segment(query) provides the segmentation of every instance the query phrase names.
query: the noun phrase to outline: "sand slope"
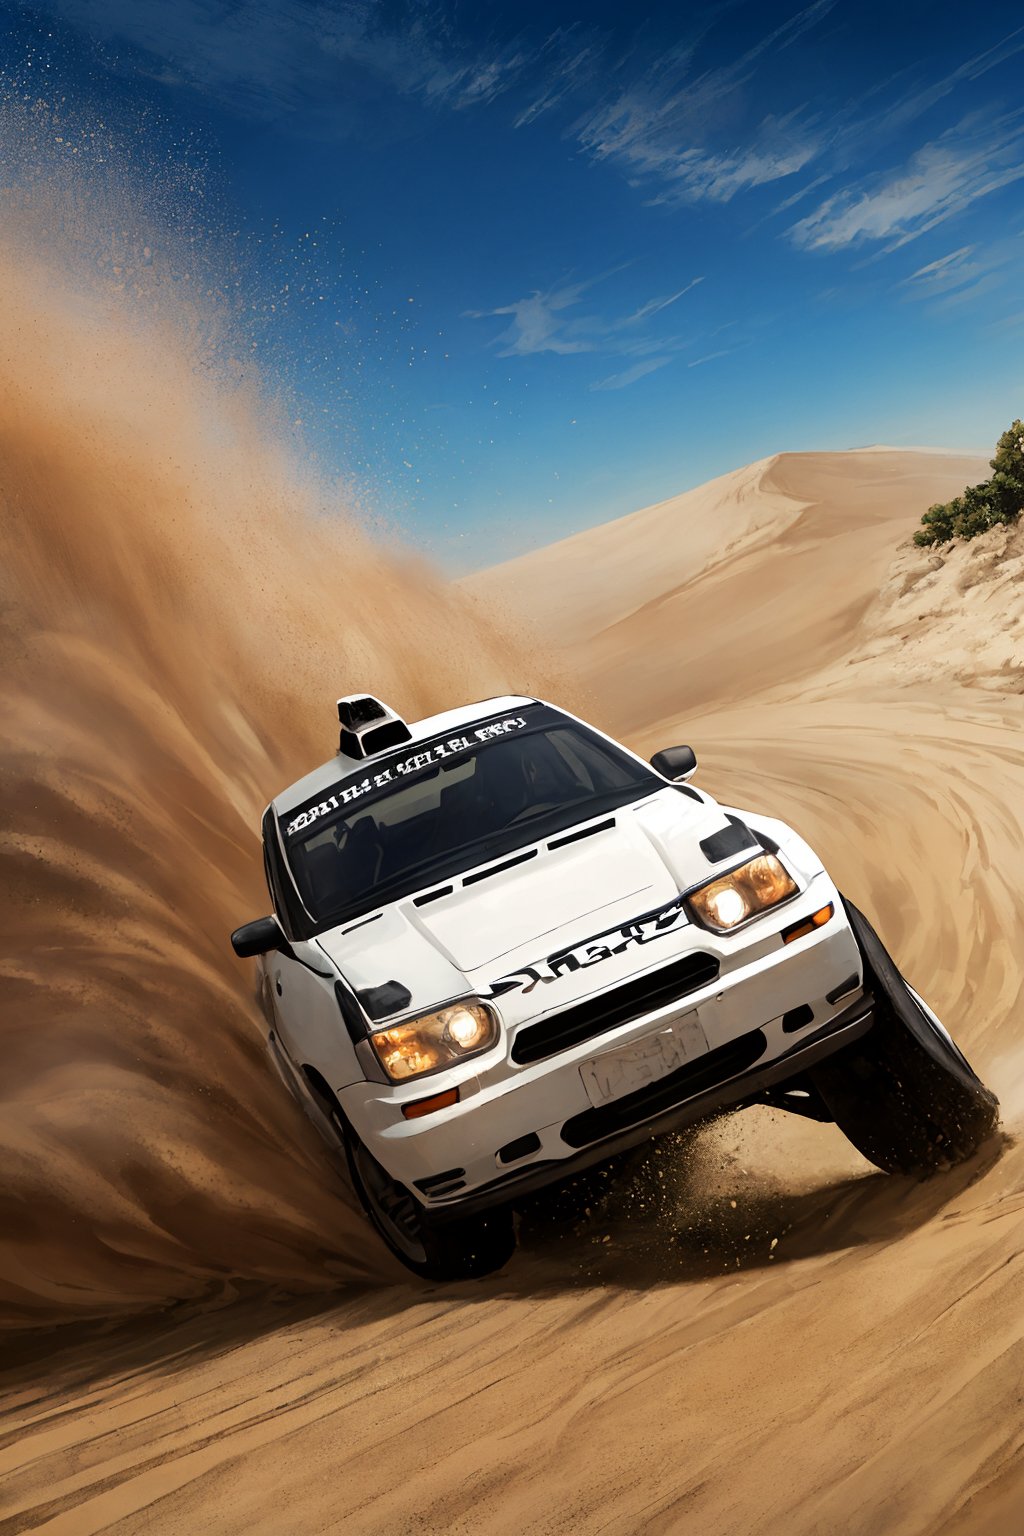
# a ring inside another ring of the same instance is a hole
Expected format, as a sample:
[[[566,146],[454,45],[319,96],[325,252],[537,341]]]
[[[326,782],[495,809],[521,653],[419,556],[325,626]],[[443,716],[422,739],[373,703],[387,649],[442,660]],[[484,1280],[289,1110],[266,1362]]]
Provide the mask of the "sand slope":
[[[536,623],[542,632],[562,644],[583,640],[665,591],[666,578],[682,583],[742,546],[762,530],[779,530],[800,514],[800,502],[772,484],[772,472],[779,459],[770,458],[729,473],[681,495],[606,524],[602,524],[464,579],[471,589],[505,606],[514,617]]]
[[[791,533],[797,549],[824,535],[833,540],[839,520],[852,517],[858,525],[890,521],[898,537],[916,510],[949,497],[986,468],[977,458],[935,452],[878,448],[839,453],[779,454],[726,474],[681,495],[468,577],[465,583],[562,645],[590,645],[594,636],[650,605],[671,604],[696,579],[724,566],[734,570],[739,556],[766,540],[776,545]],[[842,544],[837,550],[837,570],[850,551]],[[830,572],[814,569],[819,584]],[[889,546],[875,541],[876,550],[888,551]]]
[[[507,1273],[470,1287],[378,1287],[314,1314],[310,1303],[256,1304],[140,1330],[114,1344],[62,1344],[43,1369],[16,1367],[0,1450],[4,1531],[155,1533],[477,1533],[853,1536],[1008,1536],[1024,1523],[1024,1150],[1014,1140],[1024,1115],[1021,952],[1024,777],[1019,587],[997,560],[975,601],[962,554],[933,569],[928,555],[897,550],[926,504],[973,477],[977,464],[888,452],[784,456],[689,495],[733,535],[731,551],[707,541],[662,564],[635,542],[663,508],[596,532],[492,574],[524,607],[581,563],[571,627],[596,714],[645,749],[689,739],[701,757],[701,782],[727,800],[784,815],[821,849],[843,887],[872,914],[904,966],[1002,1097],[1009,1142],[988,1148],[973,1164],[922,1185],[873,1173],[834,1129],[750,1110],[686,1150],[668,1145],[631,1186],[568,1233],[534,1222]],[[629,563],[630,575],[610,593],[611,572]]]

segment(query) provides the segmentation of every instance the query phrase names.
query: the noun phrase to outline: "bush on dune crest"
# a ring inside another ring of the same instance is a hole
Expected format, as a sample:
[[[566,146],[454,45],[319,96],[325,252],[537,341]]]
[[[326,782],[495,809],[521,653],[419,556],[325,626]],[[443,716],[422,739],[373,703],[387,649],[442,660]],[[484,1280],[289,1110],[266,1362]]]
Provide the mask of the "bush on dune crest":
[[[1024,510],[1024,421],[1017,419],[1001,436],[990,464],[994,474],[989,480],[968,488],[948,503],[933,505],[922,517],[923,527],[914,534],[914,542],[920,546],[929,546],[956,538],[970,539],[998,524],[1015,522]]]

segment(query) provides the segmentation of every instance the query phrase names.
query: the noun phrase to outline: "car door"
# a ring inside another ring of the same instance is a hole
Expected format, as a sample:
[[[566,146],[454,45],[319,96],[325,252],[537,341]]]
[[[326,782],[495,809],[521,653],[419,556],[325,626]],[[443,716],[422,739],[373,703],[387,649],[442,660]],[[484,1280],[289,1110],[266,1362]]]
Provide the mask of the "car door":
[[[311,1065],[335,1091],[363,1079],[363,1073],[341,1012],[335,989],[336,976],[327,959],[314,944],[297,941],[290,946],[291,953],[276,951],[266,957],[269,996],[274,1011],[280,1044],[299,1071]]]
[[[285,946],[264,956],[265,995],[273,1013],[279,1044],[299,1072],[311,1065],[335,1091],[364,1077],[336,995],[337,973],[317,943],[295,934],[296,915],[289,908],[285,873],[278,852],[272,812],[268,807],[263,826],[264,867],[268,887],[278,921],[288,941]]]

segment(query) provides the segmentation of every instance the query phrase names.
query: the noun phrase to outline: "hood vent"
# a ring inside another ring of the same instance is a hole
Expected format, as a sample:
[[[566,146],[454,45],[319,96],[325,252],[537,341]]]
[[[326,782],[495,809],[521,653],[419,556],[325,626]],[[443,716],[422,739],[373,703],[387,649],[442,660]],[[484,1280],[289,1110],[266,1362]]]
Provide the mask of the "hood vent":
[[[409,741],[413,739],[408,725],[388,707],[374,697],[366,695],[350,695],[337,700],[338,717],[341,727],[339,743],[339,753],[353,759],[361,760]]]

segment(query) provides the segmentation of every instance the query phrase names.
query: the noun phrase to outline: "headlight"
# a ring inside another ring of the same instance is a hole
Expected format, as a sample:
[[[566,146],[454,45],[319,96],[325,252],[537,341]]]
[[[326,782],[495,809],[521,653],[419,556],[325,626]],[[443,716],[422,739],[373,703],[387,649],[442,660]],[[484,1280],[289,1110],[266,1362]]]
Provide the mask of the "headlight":
[[[772,854],[766,853],[692,893],[688,899],[693,913],[702,924],[716,931],[727,932],[754,916],[786,900],[797,892],[798,888],[779,860]]]
[[[429,1073],[464,1060],[487,1049],[498,1040],[499,1027],[496,1016],[486,1005],[472,1001],[462,1001],[405,1023],[372,1033],[370,1039],[379,1060],[391,1081],[402,1081]]]

